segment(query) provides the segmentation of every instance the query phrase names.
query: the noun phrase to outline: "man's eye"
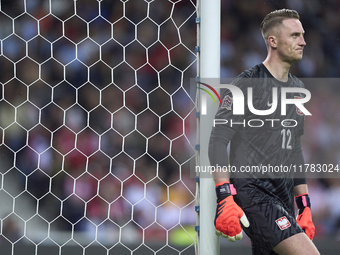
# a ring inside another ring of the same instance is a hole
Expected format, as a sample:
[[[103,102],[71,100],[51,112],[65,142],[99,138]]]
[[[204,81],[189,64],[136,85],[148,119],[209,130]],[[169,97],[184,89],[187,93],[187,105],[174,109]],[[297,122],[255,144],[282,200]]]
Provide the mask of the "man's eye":
[[[295,38],[300,36],[300,34],[298,33],[294,34],[293,35],[294,39]],[[302,35],[303,37],[303,34]]]

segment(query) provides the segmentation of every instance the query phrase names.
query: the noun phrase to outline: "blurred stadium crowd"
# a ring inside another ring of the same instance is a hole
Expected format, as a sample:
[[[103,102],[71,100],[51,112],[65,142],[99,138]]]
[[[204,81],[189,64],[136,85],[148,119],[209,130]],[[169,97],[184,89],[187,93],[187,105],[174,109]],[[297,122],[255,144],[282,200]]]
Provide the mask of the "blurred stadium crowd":
[[[101,0],[101,17],[96,0],[70,1],[63,0],[51,1],[51,7],[47,1],[27,0],[26,13],[21,0],[1,1],[0,23],[1,29],[0,82],[1,86],[0,109],[0,153],[2,178],[14,176],[16,189],[2,185],[12,197],[31,194],[38,199],[31,199],[33,208],[39,203],[39,215],[51,224],[51,230],[69,230],[84,231],[92,235],[95,224],[115,235],[121,230],[125,237],[139,240],[144,228],[146,240],[165,240],[166,230],[179,225],[195,225],[194,199],[195,181],[190,177],[188,159],[192,158],[194,152],[188,141],[196,135],[190,132],[189,115],[193,113],[194,106],[188,95],[190,79],[196,76],[195,48],[196,42],[195,4],[190,1],[180,1],[175,4],[166,0],[145,1],[141,0],[127,1],[124,5],[121,1]],[[295,9],[300,13],[307,43],[303,60],[293,65],[291,72],[301,78],[321,77],[338,78],[340,67],[340,1],[292,0],[280,1],[222,0],[222,77],[233,77],[245,69],[263,61],[266,51],[259,29],[260,22],[268,12],[283,7]],[[307,107],[314,115],[306,118],[303,148],[306,162],[340,164],[340,99],[340,90],[337,86],[313,87],[311,101]],[[309,179],[313,215],[317,231],[315,238],[330,236],[340,239],[340,203],[336,203],[340,195],[340,182],[338,178]],[[4,224],[2,233],[11,232],[10,224]],[[21,236],[8,233],[14,241]]]

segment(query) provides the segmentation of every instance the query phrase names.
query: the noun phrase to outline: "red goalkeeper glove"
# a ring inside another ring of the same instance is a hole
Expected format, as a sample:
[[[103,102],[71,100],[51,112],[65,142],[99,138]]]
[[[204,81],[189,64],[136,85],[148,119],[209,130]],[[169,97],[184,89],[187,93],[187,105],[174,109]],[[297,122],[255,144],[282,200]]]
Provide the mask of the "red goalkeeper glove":
[[[232,195],[236,194],[236,190],[232,185],[227,182],[216,184],[217,206],[215,220],[215,226],[216,234],[226,238],[230,241],[234,242],[238,240],[242,239],[243,236],[240,221],[244,227],[249,227],[249,222],[246,216],[241,208],[235,203]]]
[[[314,236],[315,232],[315,227],[312,221],[311,208],[310,199],[307,193],[295,197],[297,208],[298,206],[298,215],[296,220],[299,225],[305,232],[308,237],[312,240]]]

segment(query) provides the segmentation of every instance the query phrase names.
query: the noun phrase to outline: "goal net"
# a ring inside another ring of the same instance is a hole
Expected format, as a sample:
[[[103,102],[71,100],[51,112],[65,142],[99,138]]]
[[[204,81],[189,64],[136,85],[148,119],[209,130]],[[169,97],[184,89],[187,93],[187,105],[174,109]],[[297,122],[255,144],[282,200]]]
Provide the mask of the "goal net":
[[[0,244],[1,254],[87,254],[144,254],[193,254],[195,241],[195,180],[189,176],[190,161],[195,160],[194,133],[190,132],[190,118],[195,112],[195,104],[189,93],[190,79],[196,76],[196,5],[195,1],[148,0],[0,0],[0,69],[0,181]]]

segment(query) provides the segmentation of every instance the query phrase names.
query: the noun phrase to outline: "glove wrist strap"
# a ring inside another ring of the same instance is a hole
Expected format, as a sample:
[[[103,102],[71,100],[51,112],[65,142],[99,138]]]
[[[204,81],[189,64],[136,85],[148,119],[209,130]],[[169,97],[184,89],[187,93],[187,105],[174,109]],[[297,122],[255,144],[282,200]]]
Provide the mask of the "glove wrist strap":
[[[219,184],[218,183],[215,187],[217,199],[217,202],[219,202],[226,198],[227,197],[231,195],[235,195],[236,194],[236,190],[233,185],[227,182]]]
[[[310,208],[311,206],[310,199],[308,194],[305,194],[298,196],[295,198],[297,207],[299,210],[299,214],[302,213],[302,212],[305,207],[309,207]]]

